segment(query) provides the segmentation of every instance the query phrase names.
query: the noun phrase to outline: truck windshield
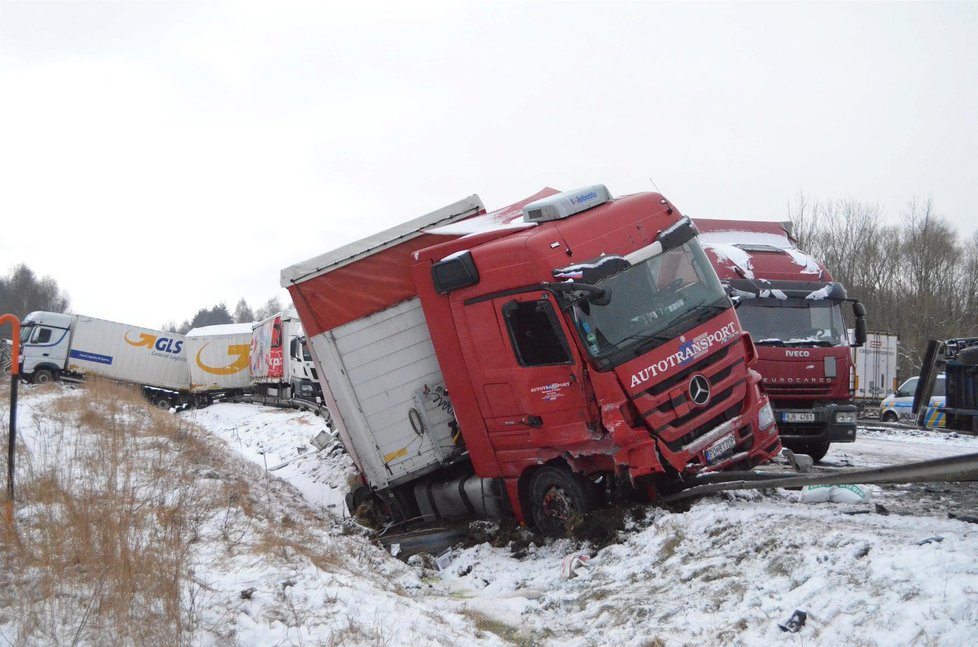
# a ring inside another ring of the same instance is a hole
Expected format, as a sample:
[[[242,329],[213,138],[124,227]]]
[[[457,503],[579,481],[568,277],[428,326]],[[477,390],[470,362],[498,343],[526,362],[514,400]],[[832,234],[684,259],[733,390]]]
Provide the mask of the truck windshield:
[[[715,316],[718,312],[730,307],[730,303],[698,241],[694,238],[686,243],[635,265],[611,277],[597,282],[596,287],[611,291],[607,306],[583,301],[574,305],[571,311],[575,327],[591,357],[615,365],[627,360]]]
[[[21,323],[20,342],[22,345],[27,343],[34,329],[35,325],[34,323]]]
[[[801,346],[849,346],[840,303],[827,300],[816,301],[803,299],[789,299],[757,298],[743,300],[738,309],[738,316],[744,329],[748,331],[756,345]]]

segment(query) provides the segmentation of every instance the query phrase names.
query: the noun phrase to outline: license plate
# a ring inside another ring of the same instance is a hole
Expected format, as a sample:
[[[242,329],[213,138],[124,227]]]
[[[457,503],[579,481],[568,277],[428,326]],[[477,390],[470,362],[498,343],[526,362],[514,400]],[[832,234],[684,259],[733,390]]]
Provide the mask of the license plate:
[[[705,451],[705,457],[709,463],[713,463],[722,456],[730,452],[730,450],[734,448],[736,442],[733,434],[728,434],[715,443]]]
[[[782,415],[782,422],[815,422],[815,414],[812,412],[784,412]]]

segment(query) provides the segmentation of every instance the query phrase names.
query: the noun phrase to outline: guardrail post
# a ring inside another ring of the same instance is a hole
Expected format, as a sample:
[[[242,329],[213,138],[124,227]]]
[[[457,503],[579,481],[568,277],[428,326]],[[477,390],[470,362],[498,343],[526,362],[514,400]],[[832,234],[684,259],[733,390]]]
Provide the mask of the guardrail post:
[[[17,394],[19,379],[20,331],[20,323],[19,318],[12,314],[5,314],[0,317],[0,327],[5,323],[10,323],[12,327],[12,349],[9,426],[8,449],[7,499],[5,513],[7,522],[11,529],[14,529],[14,481],[16,434],[16,416]]]

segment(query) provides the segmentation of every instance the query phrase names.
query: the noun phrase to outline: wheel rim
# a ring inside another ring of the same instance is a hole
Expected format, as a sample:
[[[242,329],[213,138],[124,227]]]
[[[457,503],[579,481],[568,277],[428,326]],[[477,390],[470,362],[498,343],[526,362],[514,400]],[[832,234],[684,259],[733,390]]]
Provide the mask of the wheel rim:
[[[562,531],[566,529],[567,523],[578,511],[578,506],[573,497],[562,487],[558,485],[552,485],[543,496],[538,506],[538,524],[551,531]]]

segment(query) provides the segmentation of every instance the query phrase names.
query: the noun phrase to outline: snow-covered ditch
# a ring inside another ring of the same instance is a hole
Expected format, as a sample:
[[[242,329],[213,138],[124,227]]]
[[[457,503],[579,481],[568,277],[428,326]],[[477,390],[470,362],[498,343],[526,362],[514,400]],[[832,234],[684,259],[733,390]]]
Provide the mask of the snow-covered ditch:
[[[959,515],[969,499],[933,486],[927,507],[900,505],[918,495],[914,489],[867,487],[873,500],[857,504],[805,504],[797,491],[738,492],[701,499],[684,509],[640,508],[630,512],[616,541],[602,548],[572,539],[543,542],[524,532],[514,545],[483,543],[451,548],[438,562],[418,556],[405,564],[380,549],[346,513],[342,498],[354,471],[348,458],[335,444],[318,451],[311,441],[326,425],[314,414],[245,404],[222,404],[180,413],[176,419],[202,437],[219,458],[204,460],[200,481],[206,488],[229,482],[247,484],[244,511],[224,500],[201,524],[191,547],[184,599],[190,645],[341,644],[740,645],[972,645],[978,625],[978,525],[948,516],[943,500],[954,495]],[[825,462],[843,465],[876,465],[976,451],[978,439],[928,432],[868,430],[853,444],[833,447]],[[40,418],[57,394],[27,392],[20,419]],[[16,642],[18,622],[0,608],[0,641]],[[39,443],[47,427],[24,422],[26,447]],[[806,623],[794,634],[780,629],[797,609],[806,613]],[[567,566],[575,556],[575,572],[567,578]],[[21,516],[33,509],[23,502]]]

